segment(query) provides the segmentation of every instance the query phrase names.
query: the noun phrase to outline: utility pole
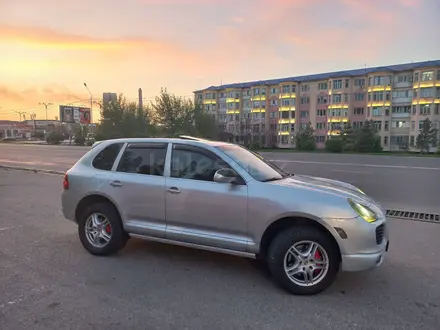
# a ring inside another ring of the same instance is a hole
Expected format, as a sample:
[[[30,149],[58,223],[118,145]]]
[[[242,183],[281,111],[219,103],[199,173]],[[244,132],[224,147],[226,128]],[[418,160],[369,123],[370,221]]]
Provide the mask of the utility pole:
[[[92,111],[93,105],[93,97],[91,92],[86,83],[84,81],[84,85],[88,92],[89,92],[90,98],[90,123],[94,122],[93,121],[93,109]]]
[[[53,105],[53,103],[49,103],[41,102],[39,104],[44,106],[45,107],[46,115],[46,120],[48,120],[48,115],[47,110],[49,106]]]
[[[22,121],[22,115],[25,116],[26,112],[17,111],[13,111],[18,114],[19,114],[20,122]]]

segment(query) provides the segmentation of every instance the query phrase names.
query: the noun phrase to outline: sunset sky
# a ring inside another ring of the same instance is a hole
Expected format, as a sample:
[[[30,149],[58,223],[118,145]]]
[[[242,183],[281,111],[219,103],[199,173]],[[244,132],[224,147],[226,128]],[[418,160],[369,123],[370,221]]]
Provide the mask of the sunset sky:
[[[123,93],[127,98],[135,100],[138,87],[143,88],[145,99],[152,99],[164,86],[172,93],[190,97],[193,90],[223,83],[265,79],[353,68],[438,59],[440,58],[440,40],[438,20],[440,9],[440,0],[74,0],[0,0],[0,119],[18,119],[17,111],[35,112],[38,118],[45,119],[45,110],[38,102],[53,102],[48,118],[58,115],[58,103],[89,104],[89,95],[83,84],[87,83],[95,98],[101,99],[103,92]]]

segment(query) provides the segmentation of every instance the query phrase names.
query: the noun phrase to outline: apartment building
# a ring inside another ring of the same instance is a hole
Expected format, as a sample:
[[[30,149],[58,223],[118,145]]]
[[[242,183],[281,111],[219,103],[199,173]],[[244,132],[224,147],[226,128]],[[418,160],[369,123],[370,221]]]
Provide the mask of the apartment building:
[[[195,92],[195,102],[202,105],[205,111],[213,116],[224,130],[232,134],[235,143],[257,142],[268,147],[293,148],[295,134],[310,123],[315,130],[315,136],[318,147],[322,149],[327,138],[340,133],[349,121],[354,128],[361,127],[366,120],[372,120],[379,132],[384,150],[394,151],[406,149],[413,150],[421,122],[428,116],[440,130],[440,60],[368,68],[277,79],[238,83],[209,87]]]

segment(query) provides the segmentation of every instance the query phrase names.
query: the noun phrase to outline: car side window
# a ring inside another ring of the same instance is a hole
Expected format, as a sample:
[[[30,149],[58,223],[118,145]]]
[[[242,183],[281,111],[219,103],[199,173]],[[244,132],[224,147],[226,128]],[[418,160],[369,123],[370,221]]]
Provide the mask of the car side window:
[[[164,175],[165,162],[168,143],[131,143],[125,149],[117,168],[116,172],[134,173],[147,175],[162,176]]]
[[[98,155],[93,159],[92,164],[93,167],[100,170],[110,171],[123,145],[123,143],[115,143],[108,146],[98,153]]]
[[[171,177],[204,181],[214,181],[213,179],[216,171],[222,168],[230,168],[230,166],[222,159],[213,153],[203,148],[176,144],[173,147],[171,158]]]

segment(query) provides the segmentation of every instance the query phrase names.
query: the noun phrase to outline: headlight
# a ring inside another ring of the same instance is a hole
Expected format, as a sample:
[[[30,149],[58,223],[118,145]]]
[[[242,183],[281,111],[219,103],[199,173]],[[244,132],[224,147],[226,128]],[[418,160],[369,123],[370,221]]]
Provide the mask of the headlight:
[[[348,199],[348,201],[351,206],[356,213],[362,218],[366,221],[370,223],[375,222],[377,219],[377,214],[370,209],[366,206],[356,202],[351,199]]]

